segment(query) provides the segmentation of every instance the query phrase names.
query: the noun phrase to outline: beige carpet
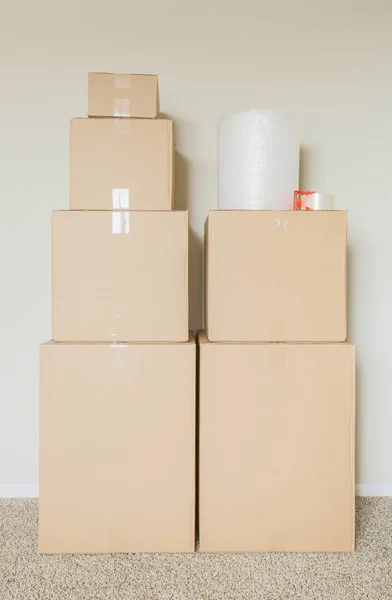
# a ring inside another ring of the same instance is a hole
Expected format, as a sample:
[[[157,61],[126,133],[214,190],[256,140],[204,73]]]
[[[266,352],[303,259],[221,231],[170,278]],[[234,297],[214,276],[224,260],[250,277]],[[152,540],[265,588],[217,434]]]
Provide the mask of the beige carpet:
[[[357,552],[351,555],[285,554],[246,554],[140,555],[40,556],[37,552],[37,500],[0,499],[0,600],[7,600],[176,600],[317,600],[322,599],[345,600],[392,600],[392,498],[357,499]]]

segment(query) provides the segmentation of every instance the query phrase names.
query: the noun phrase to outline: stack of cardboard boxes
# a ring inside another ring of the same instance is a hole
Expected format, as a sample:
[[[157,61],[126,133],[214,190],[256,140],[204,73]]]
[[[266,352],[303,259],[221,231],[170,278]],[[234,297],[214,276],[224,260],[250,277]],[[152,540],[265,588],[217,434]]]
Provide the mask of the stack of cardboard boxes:
[[[52,340],[40,347],[40,483],[39,546],[40,552],[193,552],[195,539],[195,341],[188,333],[188,214],[173,210],[173,137],[171,120],[158,118],[158,86],[156,76],[89,74],[89,117],[71,121],[71,210],[52,213]],[[200,550],[205,551],[352,551],[354,543],[354,347],[347,343],[347,256],[346,213],[339,211],[211,211],[206,224],[205,306],[206,332],[200,333],[199,500]]]
[[[52,220],[52,340],[40,347],[40,477],[39,550],[46,553],[103,552],[185,552],[194,550],[195,473],[195,343],[188,333],[188,213],[173,210],[173,137],[171,120],[158,118],[158,85],[156,75],[89,74],[89,118],[71,120],[71,152],[70,211],[55,211]]]
[[[341,211],[211,211],[206,224],[205,304],[206,332],[200,335],[200,400],[199,523],[201,551],[352,551],[354,547],[354,347],[346,341],[347,328],[346,213]]]

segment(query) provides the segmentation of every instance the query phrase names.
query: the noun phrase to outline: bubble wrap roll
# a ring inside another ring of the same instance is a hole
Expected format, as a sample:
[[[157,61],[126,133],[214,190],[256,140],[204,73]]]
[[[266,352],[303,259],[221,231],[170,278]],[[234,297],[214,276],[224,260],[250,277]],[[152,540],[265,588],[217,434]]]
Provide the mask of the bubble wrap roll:
[[[299,145],[290,123],[279,113],[269,110],[254,110],[225,117],[219,121],[218,138],[218,209],[252,209],[289,210],[293,208],[293,194],[299,185]]]

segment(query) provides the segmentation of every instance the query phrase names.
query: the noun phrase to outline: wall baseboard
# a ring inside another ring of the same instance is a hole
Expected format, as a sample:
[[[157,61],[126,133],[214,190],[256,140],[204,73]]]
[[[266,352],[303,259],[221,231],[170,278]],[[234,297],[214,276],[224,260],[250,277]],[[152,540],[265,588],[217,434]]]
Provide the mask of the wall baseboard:
[[[392,496],[392,484],[356,484],[356,496],[365,497],[390,496]]]
[[[38,497],[39,493],[39,485],[0,485],[0,498],[33,498]]]
[[[0,485],[0,498],[36,498],[39,494],[39,485]],[[392,484],[356,484],[356,496],[366,497],[383,496],[392,496]]]

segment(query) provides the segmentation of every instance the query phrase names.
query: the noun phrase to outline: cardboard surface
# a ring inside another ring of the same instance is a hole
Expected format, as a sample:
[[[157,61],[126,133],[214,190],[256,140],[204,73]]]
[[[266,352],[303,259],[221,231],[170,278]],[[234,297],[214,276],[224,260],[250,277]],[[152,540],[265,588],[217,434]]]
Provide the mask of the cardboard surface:
[[[349,552],[354,550],[355,496],[355,406],[354,347],[350,344],[249,344],[209,343],[204,333],[200,340],[200,397],[199,514],[200,548],[203,552],[238,551]]]
[[[158,75],[135,74],[89,73],[88,78],[88,116],[93,117],[128,117],[155,118],[159,112],[158,93]]]
[[[52,336],[55,341],[173,341],[182,342],[188,340],[188,211],[137,212],[125,211],[55,211],[52,216]]]
[[[192,338],[188,344],[43,344],[40,348],[40,487],[39,510],[39,552],[44,553],[178,552],[194,552],[195,510],[195,344]]]
[[[167,119],[72,119],[70,138],[70,209],[94,209],[171,210],[173,206],[173,130],[172,121]]]
[[[347,240],[346,211],[210,211],[206,224],[205,309],[207,336],[212,341],[297,341],[314,342],[344,341],[347,336]]]

